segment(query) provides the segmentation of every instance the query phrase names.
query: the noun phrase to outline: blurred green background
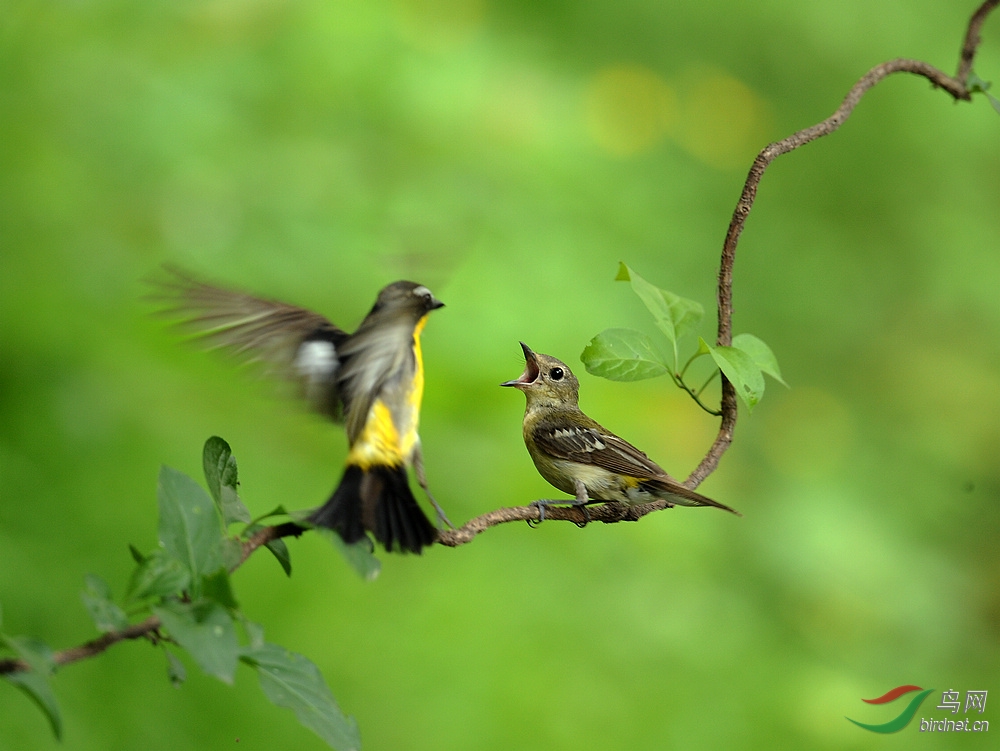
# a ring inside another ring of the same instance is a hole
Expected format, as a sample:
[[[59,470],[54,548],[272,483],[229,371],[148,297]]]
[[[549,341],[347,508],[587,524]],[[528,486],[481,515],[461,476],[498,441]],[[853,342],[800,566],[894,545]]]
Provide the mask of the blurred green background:
[[[382,285],[400,277],[420,280],[447,303],[424,332],[427,384],[421,432],[431,487],[454,521],[556,493],[535,473],[519,436],[523,397],[496,386],[522,370],[518,340],[570,362],[581,374],[583,408],[683,477],[711,443],[717,424],[663,380],[617,385],[584,374],[577,357],[591,337],[610,325],[653,329],[626,285],[611,281],[621,259],[655,284],[713,307],[719,249],[747,169],[759,147],[826,117],[869,66],[896,56],[920,58],[951,72],[973,3],[874,0],[815,3],[491,2],[487,0],[173,0],[87,0],[46,3],[0,2],[0,594],[5,630],[69,647],[95,635],[78,597],[86,572],[101,574],[121,594],[131,567],[126,544],[155,545],[157,469],[163,462],[201,479],[201,443],[213,433],[227,438],[240,462],[243,498],[254,512],[319,505],[339,480],[345,437],[221,358],[183,346],[143,300],[143,280],[167,260],[213,279],[319,310],[344,327],[357,325]],[[1000,304],[1000,119],[984,100],[958,105],[919,78],[896,76],[872,91],[841,131],[779,160],[765,177],[735,265],[735,330],[756,333],[774,348],[791,391],[773,383],[703,490],[746,516],[677,508],[628,525],[496,527],[465,547],[384,559],[381,578],[362,583],[322,539],[290,541],[295,573],[289,581],[267,555],[256,555],[234,578],[243,609],[276,642],[316,660],[344,711],[357,717],[366,749],[911,748],[918,721],[895,736],[873,735],[845,721],[886,722],[903,706],[861,703],[898,685],[995,692],[982,719],[997,718],[1000,699]],[[265,699],[245,667],[232,688],[196,672],[179,691],[169,685],[160,651],[134,642],[62,671],[54,681],[65,719],[65,743],[55,743],[42,716],[11,686],[0,684],[0,749],[321,749],[322,742]],[[977,72],[1000,80],[1000,18],[989,20]],[[985,748],[989,733],[919,737],[930,748]],[[943,719],[934,693],[917,715]]]

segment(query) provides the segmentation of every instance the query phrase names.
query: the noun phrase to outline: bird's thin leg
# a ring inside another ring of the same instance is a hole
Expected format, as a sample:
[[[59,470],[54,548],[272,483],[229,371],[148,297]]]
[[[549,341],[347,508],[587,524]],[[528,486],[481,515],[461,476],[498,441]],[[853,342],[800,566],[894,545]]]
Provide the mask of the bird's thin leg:
[[[443,523],[452,529],[456,529],[450,521],[442,508],[435,500],[429,489],[422,460],[422,454],[418,445],[413,454],[413,465],[419,484],[425,493],[435,509],[440,523]]]
[[[570,500],[558,499],[541,499],[533,501],[530,505],[538,508],[539,516],[537,523],[542,523],[545,519],[545,508],[549,506],[566,505],[581,508],[585,517],[584,523],[577,525],[582,527],[591,521],[587,505],[591,503],[586,488],[580,480],[575,480],[576,497]],[[531,520],[529,520],[529,526],[533,526]]]
[[[581,528],[587,525],[590,521],[589,511],[586,506],[590,502],[586,487],[580,479],[575,479],[574,483],[576,492],[576,497],[570,505],[578,507],[582,509],[585,519],[582,525],[578,524]]]

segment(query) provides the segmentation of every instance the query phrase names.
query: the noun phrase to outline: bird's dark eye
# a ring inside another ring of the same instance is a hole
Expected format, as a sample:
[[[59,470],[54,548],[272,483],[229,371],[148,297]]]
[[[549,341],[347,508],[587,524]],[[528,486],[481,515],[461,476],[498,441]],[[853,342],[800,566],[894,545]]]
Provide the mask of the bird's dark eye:
[[[558,381],[562,379],[564,375],[564,371],[560,368],[556,367],[551,370],[549,374],[551,379],[555,381]]]

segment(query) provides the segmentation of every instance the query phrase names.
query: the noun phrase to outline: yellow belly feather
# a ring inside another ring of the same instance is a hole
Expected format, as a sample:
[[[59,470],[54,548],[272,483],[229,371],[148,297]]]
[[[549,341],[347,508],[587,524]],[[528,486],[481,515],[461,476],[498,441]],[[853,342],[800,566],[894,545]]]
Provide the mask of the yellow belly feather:
[[[352,446],[346,462],[366,470],[374,465],[398,466],[408,462],[419,439],[418,426],[424,383],[422,352],[419,337],[426,323],[426,315],[416,323],[413,334],[413,349],[415,361],[415,370],[405,402],[405,414],[397,415],[395,421],[389,406],[379,397],[374,400],[362,432]],[[405,426],[401,436],[397,424]]]

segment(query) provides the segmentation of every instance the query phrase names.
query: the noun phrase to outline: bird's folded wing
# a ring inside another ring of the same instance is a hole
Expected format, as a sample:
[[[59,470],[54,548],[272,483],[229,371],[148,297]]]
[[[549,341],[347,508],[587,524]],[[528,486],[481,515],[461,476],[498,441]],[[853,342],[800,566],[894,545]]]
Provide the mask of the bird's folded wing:
[[[334,419],[341,419],[342,407],[337,388],[337,372],[340,367],[339,347],[349,335],[321,315],[306,309],[205,283],[174,267],[165,267],[169,277],[150,281],[156,291],[148,297],[169,306],[159,314],[180,319],[180,329],[197,336],[209,349],[224,349],[246,362],[262,362],[266,374],[291,380],[299,385],[303,395],[315,410]]]
[[[564,425],[554,422],[540,424],[535,433],[535,441],[538,446],[552,456],[595,466],[623,475],[636,478],[669,477],[662,469],[645,454],[624,440],[602,429],[568,423]]]

